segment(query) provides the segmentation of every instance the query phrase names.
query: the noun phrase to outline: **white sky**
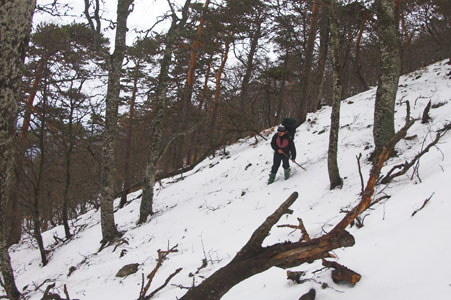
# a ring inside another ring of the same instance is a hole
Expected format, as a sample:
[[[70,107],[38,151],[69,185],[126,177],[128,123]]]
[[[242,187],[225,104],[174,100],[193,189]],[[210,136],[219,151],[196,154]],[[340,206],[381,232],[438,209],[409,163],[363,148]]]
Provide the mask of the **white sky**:
[[[133,29],[141,30],[145,30],[151,27],[157,20],[162,15],[169,10],[169,6],[166,0],[134,0],[134,10],[129,16],[127,25],[129,29],[127,36],[127,44],[131,46],[136,36]],[[83,15],[84,7],[84,0],[59,0],[58,3],[63,4],[68,4],[73,8],[72,15],[81,16],[80,18],[64,17],[57,18],[49,15],[37,13],[34,17],[34,23],[35,25],[41,22],[53,22],[61,24],[65,24],[73,22],[74,20],[78,22],[86,22]],[[116,14],[117,1],[106,0],[102,7],[103,17],[115,20]],[[109,37],[112,42],[114,41],[114,31],[108,30],[106,22],[102,27],[106,30],[105,34]],[[53,0],[38,0],[37,3],[41,5],[49,3],[53,3]],[[170,0],[179,7],[185,2],[180,0]],[[156,27],[156,31],[163,30],[168,25],[163,23],[161,26]]]

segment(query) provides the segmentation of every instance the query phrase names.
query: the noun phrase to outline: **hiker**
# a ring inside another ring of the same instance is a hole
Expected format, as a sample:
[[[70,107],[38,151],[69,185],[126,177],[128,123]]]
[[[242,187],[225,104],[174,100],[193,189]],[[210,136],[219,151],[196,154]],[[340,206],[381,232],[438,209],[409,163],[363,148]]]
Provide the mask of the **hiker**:
[[[271,146],[274,151],[273,163],[269,177],[268,184],[273,183],[275,179],[277,171],[282,161],[282,163],[284,170],[284,176],[287,180],[290,176],[290,171],[289,158],[294,162],[296,155],[296,151],[292,136],[286,128],[282,125],[279,125],[277,131],[273,137],[271,142]]]

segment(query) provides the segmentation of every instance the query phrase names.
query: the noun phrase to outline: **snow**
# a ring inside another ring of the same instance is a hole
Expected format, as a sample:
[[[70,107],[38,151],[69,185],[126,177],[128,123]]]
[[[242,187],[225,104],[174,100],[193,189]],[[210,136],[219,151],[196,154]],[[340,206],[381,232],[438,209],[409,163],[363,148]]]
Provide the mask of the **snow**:
[[[366,159],[372,150],[372,126],[374,101],[376,88],[342,101],[338,162],[344,185],[342,189],[330,190],[327,171],[327,153],[330,106],[308,116],[309,121],[298,128],[295,141],[298,154],[297,160],[307,171],[292,164],[293,176],[284,181],[281,167],[274,184],[266,185],[272,161],[272,150],[269,144],[272,133],[266,135],[268,140],[252,137],[247,138],[227,147],[228,154],[207,158],[192,171],[163,181],[156,189],[155,213],[145,225],[137,226],[141,190],[129,195],[130,204],[115,213],[117,225],[127,243],[98,252],[101,238],[100,212],[93,210],[73,221],[78,233],[66,244],[55,244],[54,236],[64,237],[63,228],[58,227],[44,233],[46,248],[52,250],[49,263],[44,268],[40,264],[39,252],[29,237],[11,248],[10,252],[18,286],[28,294],[29,299],[40,299],[47,285],[54,282],[62,295],[63,286],[67,285],[71,299],[138,299],[143,273],[146,277],[156,265],[157,249],[165,250],[177,245],[178,252],[169,254],[152,283],[150,291],[159,286],[178,268],[184,268],[154,299],[178,299],[187,291],[181,288],[197,284],[230,261],[246,242],[257,227],[296,190],[300,196],[292,206],[294,213],[282,217],[278,224],[297,224],[297,218],[302,218],[310,236],[317,237],[330,230],[344,215],[340,210],[346,210],[358,203],[361,186],[356,157],[361,153],[361,167],[365,183],[371,166]],[[439,143],[421,158],[417,177],[411,170],[388,185],[377,186],[376,197],[391,195],[389,199],[383,200],[364,213],[364,227],[359,229],[354,226],[347,229],[357,240],[353,247],[334,250],[336,261],[361,274],[363,278],[353,287],[338,285],[331,280],[331,270],[323,269],[319,261],[290,269],[294,271],[306,271],[307,283],[296,284],[286,279],[285,269],[272,268],[237,285],[224,296],[223,300],[248,299],[270,300],[275,299],[297,299],[311,288],[316,288],[317,299],[349,300],[448,299],[451,294],[451,228],[449,186],[451,175],[451,133],[447,132]],[[401,78],[396,107],[396,125],[398,129],[403,125],[406,112],[404,101],[410,101],[412,117],[420,118],[429,100],[435,105],[444,104],[430,111],[431,121],[428,125],[417,121],[407,134],[413,138],[400,141],[396,148],[400,156],[389,160],[381,173],[385,174],[395,165],[410,160],[435,138],[435,132],[451,122],[451,66],[442,61]],[[274,226],[264,245],[300,239],[300,232]],[[120,268],[129,263],[140,263],[138,272],[125,278],[114,277]],[[204,258],[208,260],[208,265],[197,272]],[[412,217],[429,197],[429,202]],[[70,267],[76,268],[69,276]]]

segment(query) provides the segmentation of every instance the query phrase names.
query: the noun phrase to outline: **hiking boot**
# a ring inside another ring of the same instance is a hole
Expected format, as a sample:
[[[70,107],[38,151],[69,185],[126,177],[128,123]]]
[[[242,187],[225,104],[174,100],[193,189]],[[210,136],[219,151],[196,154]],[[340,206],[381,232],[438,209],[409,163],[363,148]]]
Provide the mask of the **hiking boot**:
[[[276,175],[276,173],[270,173],[269,175],[268,184],[270,184],[274,182]]]
[[[285,180],[289,178],[290,176],[290,170],[291,172],[290,168],[286,168],[288,169],[284,169],[284,174]]]

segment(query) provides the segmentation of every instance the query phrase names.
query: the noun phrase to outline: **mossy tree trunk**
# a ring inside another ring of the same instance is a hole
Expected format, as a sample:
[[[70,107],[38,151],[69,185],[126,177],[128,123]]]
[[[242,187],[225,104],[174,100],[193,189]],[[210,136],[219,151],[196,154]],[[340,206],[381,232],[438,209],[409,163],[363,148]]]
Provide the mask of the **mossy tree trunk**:
[[[32,18],[35,6],[35,1],[25,0],[11,0],[7,1],[0,1],[0,213],[0,268],[5,291],[9,299],[19,299],[20,293],[16,286],[8,249],[8,237],[12,213],[11,208],[16,177],[15,167],[16,159],[16,125],[18,110],[18,100],[21,94],[20,90],[26,46],[28,42],[31,28]]]
[[[117,238],[120,234],[115,226],[114,215],[115,181],[116,172],[115,163],[115,155],[118,112],[118,108],[120,100],[120,81],[123,61],[126,49],[126,44],[127,20],[133,0],[119,0],[117,7],[117,25],[115,37],[115,49],[108,62],[108,83],[106,99],[106,107],[104,137],[103,143],[102,154],[101,187],[101,218],[102,240],[103,244],[110,242]]]
[[[340,118],[340,107],[342,87],[340,77],[341,69],[341,65],[339,41],[337,23],[335,16],[335,0],[331,0],[330,5],[330,16],[331,38],[331,50],[333,65],[333,96],[331,118],[331,123],[329,137],[328,160],[328,169],[330,184],[330,189],[342,186],[343,181],[340,176],[337,159],[338,153],[338,141]]]
[[[401,66],[399,47],[397,37],[397,24],[395,16],[395,5],[393,0],[376,0],[377,25],[379,38],[380,60],[380,71],[376,96],[374,115],[374,123],[373,134],[375,146],[373,157],[377,157],[382,150],[382,148],[395,133],[394,116],[395,103],[400,73],[400,64]]]

